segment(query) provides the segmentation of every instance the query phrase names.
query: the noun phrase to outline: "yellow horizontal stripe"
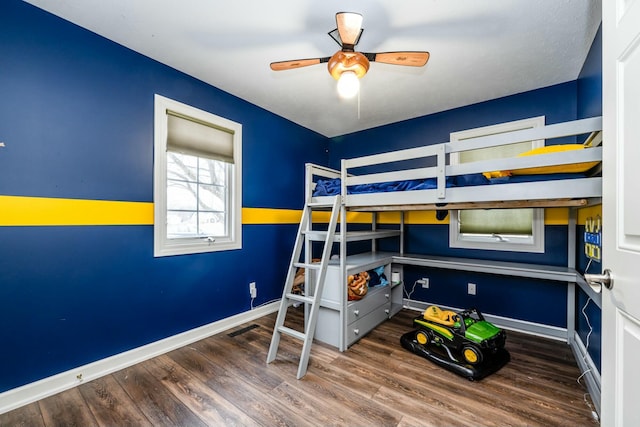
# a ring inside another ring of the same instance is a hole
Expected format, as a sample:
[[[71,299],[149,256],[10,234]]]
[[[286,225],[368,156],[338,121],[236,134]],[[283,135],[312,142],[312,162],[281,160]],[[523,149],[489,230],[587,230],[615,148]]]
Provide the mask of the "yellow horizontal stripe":
[[[11,196],[0,196],[0,226],[60,226],[83,225],[153,225],[154,221],[153,202],[132,202],[35,197]],[[300,223],[301,210],[271,209],[242,208],[243,224],[273,224]]]
[[[347,222],[352,223],[361,223],[370,224],[372,220],[372,214],[370,213],[356,212],[348,212],[347,215]]]
[[[409,211],[405,213],[405,224],[449,224],[449,214],[441,221],[436,218],[436,211]]]
[[[302,214],[302,210],[269,209],[253,208],[243,208],[243,224],[268,224],[299,223]],[[436,218],[436,211],[407,211],[404,216],[405,224],[428,225],[449,225],[449,215],[442,222]],[[545,225],[568,225],[569,208],[545,208]],[[378,223],[385,224],[400,224],[400,212],[379,212],[378,217]],[[367,224],[371,223],[372,213],[349,212],[346,219],[350,223],[362,223]],[[578,209],[578,223],[583,225],[586,217],[601,213],[601,206]],[[330,212],[316,210],[313,214],[313,222],[329,222]]]
[[[73,199],[13,196],[0,196],[0,226],[51,226],[90,225],[152,225],[154,217],[153,212],[153,203],[145,202],[131,202]]]
[[[0,196],[0,226],[114,225],[150,225],[154,224],[153,202],[134,202],[76,199],[12,196]],[[242,208],[242,224],[298,224],[303,211],[293,209],[253,208]],[[405,223],[422,225],[437,224],[449,224],[449,216],[442,221],[436,220],[436,211],[407,211],[405,215]],[[547,208],[545,212],[545,225],[568,225],[568,208]],[[602,215],[602,205],[578,209],[578,224],[584,225],[587,218]],[[400,224],[400,212],[380,212],[377,221],[384,224]],[[371,223],[372,213],[349,212],[347,218],[349,223]],[[330,212],[313,212],[314,222],[329,222]]]
[[[581,225],[585,225],[588,218],[594,219],[599,216],[602,219],[602,206],[600,203],[599,205],[589,206],[591,207],[583,208],[578,210],[578,215],[577,222]]]
[[[296,224],[300,223],[302,211],[300,210],[277,209],[257,208],[242,208],[242,224]]]
[[[444,220],[438,220],[436,217],[436,211],[407,211],[405,214],[405,223],[410,224],[425,225],[434,224],[449,225],[449,214]],[[546,208],[545,213],[545,225],[568,225],[568,208]],[[396,212],[382,214],[379,218],[379,222],[384,223],[398,224],[400,220],[400,214]]]
[[[568,225],[569,217],[569,208],[546,208],[544,215],[544,221],[545,225]]]
[[[297,224],[301,221],[302,210],[277,209],[269,208],[245,208],[242,209],[242,224]],[[350,212],[347,217],[348,221],[352,223],[371,223],[371,214]],[[313,222],[326,223],[330,221],[330,212],[322,211],[316,211],[312,213]]]

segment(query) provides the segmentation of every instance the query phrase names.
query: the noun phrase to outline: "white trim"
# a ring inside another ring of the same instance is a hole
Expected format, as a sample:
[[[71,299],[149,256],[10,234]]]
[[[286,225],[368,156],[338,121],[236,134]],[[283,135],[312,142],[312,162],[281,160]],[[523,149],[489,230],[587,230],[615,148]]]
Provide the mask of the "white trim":
[[[539,253],[545,253],[544,240],[544,208],[530,208],[533,210],[532,235],[524,237],[518,237],[508,236],[505,238],[499,235],[493,236],[484,236],[462,235],[459,232],[459,225],[458,216],[460,211],[456,210],[450,211],[449,244],[451,248],[459,248],[485,250],[492,250],[518,252]]]
[[[155,94],[154,99],[154,257],[242,249],[242,125],[227,119],[165,97]],[[167,164],[166,154],[168,129],[167,110],[179,113],[205,123],[209,123],[218,127],[229,131],[233,136],[233,148],[234,164],[230,167],[233,175],[230,181],[231,190],[228,195],[229,199],[228,204],[230,225],[229,230],[229,236],[211,241],[205,238],[183,239],[166,239],[166,215],[167,209],[166,200]]]
[[[601,411],[600,405],[601,397],[601,378],[600,373],[595,365],[579,335],[576,331],[574,334],[574,338],[571,343],[571,347],[573,351],[575,359],[582,374],[582,378],[593,403],[594,403],[597,414],[600,415]]]
[[[279,301],[264,305],[254,309],[154,342],[119,354],[84,365],[23,386],[0,393],[0,414],[7,412],[90,381],[136,364],[200,340],[225,331],[277,311],[279,306]]]
[[[521,320],[488,314],[482,313],[486,320],[503,329],[520,332],[564,342],[567,342],[567,329],[559,327]],[[419,311],[423,311],[429,306],[434,304],[431,303],[408,299],[403,299],[403,308]],[[462,308],[453,307],[437,304],[441,308],[456,311],[462,311]]]

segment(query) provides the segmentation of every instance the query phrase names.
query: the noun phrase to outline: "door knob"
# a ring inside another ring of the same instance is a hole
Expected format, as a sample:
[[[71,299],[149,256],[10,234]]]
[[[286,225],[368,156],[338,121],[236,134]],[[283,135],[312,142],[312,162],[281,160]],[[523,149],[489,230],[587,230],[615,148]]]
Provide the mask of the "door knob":
[[[589,285],[596,293],[600,293],[603,285],[608,289],[611,289],[613,285],[613,280],[610,274],[611,273],[609,269],[605,269],[602,274],[584,274],[584,278]]]

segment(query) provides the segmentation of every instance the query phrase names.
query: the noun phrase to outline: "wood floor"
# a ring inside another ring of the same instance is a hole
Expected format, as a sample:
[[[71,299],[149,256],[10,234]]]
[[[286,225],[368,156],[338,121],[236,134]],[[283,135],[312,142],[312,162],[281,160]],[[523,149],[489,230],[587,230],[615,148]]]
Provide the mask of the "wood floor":
[[[444,370],[402,348],[398,338],[411,329],[412,310],[403,312],[381,325],[344,353],[319,343],[312,348],[308,374],[301,380],[295,379],[301,343],[283,336],[277,360],[267,366],[265,361],[276,314],[201,341],[10,412],[0,415],[0,426],[225,426],[229,425],[286,426],[340,425],[345,426],[598,426],[592,415],[591,400],[577,380],[580,374],[570,349],[566,344],[508,331],[507,346],[512,360],[498,372],[478,382],[469,381]]]

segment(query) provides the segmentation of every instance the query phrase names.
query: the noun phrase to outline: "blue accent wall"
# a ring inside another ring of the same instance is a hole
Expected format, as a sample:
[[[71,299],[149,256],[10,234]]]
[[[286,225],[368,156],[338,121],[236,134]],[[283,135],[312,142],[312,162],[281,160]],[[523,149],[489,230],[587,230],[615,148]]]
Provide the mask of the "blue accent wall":
[[[304,162],[327,164],[327,138],[21,1],[0,1],[0,138],[7,146],[0,151],[0,195],[153,202],[153,104],[156,93],[243,124],[243,207],[301,209],[303,201]],[[153,226],[84,226],[0,227],[0,377],[0,392],[249,310],[248,282],[257,281],[258,295],[253,306],[280,298],[297,224],[243,225],[243,249],[230,252],[153,258]]]
[[[602,26],[599,27],[578,79],[578,118],[583,118],[602,115]],[[576,328],[580,337],[587,348],[590,356],[599,370],[601,363],[601,311],[596,304],[590,301],[584,292],[578,291],[576,306],[579,310],[577,314]],[[587,272],[588,261],[584,253],[579,253],[578,264],[580,272],[599,273],[603,270],[601,264],[593,262]],[[584,227],[580,227],[578,245],[584,245],[583,237]]]
[[[602,25],[597,32],[581,71],[577,80],[578,88],[578,118],[584,118],[602,115]]]

